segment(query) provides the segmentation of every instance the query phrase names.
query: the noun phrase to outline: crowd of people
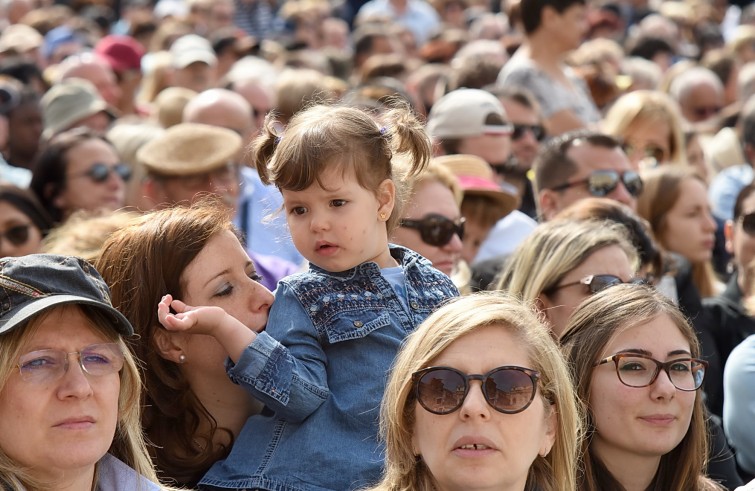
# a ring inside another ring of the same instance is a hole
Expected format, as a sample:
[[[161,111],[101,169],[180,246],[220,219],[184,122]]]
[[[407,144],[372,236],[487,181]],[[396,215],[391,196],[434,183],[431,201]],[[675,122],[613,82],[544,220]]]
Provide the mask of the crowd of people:
[[[239,490],[296,491],[718,491],[755,490],[755,7],[738,0],[341,0],[122,0],[118,2],[1,0],[0,19],[0,487],[14,491]]]

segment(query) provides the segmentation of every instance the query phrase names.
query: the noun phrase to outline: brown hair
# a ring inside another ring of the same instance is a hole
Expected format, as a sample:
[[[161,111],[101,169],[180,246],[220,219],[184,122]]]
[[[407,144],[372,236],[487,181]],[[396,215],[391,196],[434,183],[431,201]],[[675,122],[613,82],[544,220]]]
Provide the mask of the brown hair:
[[[181,277],[185,269],[213,237],[226,230],[233,230],[228,207],[222,206],[216,198],[206,198],[189,207],[174,207],[150,213],[136,219],[128,226],[111,236],[104,246],[96,266],[109,286],[113,305],[128,318],[138,336],[132,347],[136,355],[143,363],[142,370],[145,386],[142,403],[145,407],[142,426],[153,445],[152,456],[162,478],[168,478],[180,483],[196,483],[214,462],[226,456],[233,441],[232,433],[224,428],[218,428],[216,422],[191,389],[188,382],[176,364],[162,357],[157,347],[154,332],[163,328],[158,320],[156,307],[165,292],[174,292],[177,298],[182,298],[186,289]],[[194,444],[198,429],[207,425],[210,429],[207,435],[200,435],[201,439],[210,442],[218,431],[228,435],[228,445],[201,449]]]
[[[692,168],[676,166],[662,166],[643,173],[643,191],[637,201],[637,213],[648,221],[656,238],[663,247],[668,247],[664,242],[664,233],[668,225],[666,217],[679,198],[683,181],[687,179],[697,179],[705,185],[705,181]],[[702,297],[710,297],[715,295],[715,274],[709,261],[692,263],[692,274],[693,282]]]
[[[578,474],[578,489],[585,491],[624,491],[623,487],[591,450],[592,437],[595,431],[593,416],[590,410],[591,383],[594,366],[605,347],[618,332],[649,321],[663,315],[668,316],[690,345],[691,357],[700,357],[700,347],[695,333],[685,317],[673,303],[654,288],[632,284],[624,284],[609,288],[590,297],[577,308],[571,317],[560,340],[564,354],[572,370],[577,395],[586,411],[586,437],[583,441]],[[705,415],[701,392],[697,392],[689,429],[679,444],[672,450],[661,457],[659,467],[647,491],[694,491],[718,488],[710,481],[703,477],[707,463],[708,451]]]
[[[379,185],[386,179],[393,179],[392,159],[394,154],[409,154],[411,164],[409,175],[416,175],[427,166],[431,153],[431,146],[422,124],[404,103],[396,102],[392,108],[387,110],[381,117],[384,127],[364,110],[342,106],[317,105],[299,113],[293,118],[283,134],[279,134],[277,121],[272,113],[267,116],[263,130],[253,144],[254,161],[262,182],[275,184],[279,189],[300,191],[316,182],[322,186],[320,179],[322,173],[329,165],[338,165],[344,170],[352,168],[361,187],[372,192],[377,192]],[[389,234],[397,226],[402,207],[398,197],[405,194],[397,190],[397,201],[387,225]]]

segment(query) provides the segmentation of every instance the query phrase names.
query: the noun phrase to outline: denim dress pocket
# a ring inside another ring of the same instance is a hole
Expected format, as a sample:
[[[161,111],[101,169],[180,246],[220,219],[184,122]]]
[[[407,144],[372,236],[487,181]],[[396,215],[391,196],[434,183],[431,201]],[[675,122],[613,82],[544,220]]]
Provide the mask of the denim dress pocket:
[[[325,327],[325,333],[329,343],[333,344],[341,342],[364,338],[374,331],[387,326],[391,323],[391,317],[387,312],[361,311],[344,313],[340,319],[331,323]]]

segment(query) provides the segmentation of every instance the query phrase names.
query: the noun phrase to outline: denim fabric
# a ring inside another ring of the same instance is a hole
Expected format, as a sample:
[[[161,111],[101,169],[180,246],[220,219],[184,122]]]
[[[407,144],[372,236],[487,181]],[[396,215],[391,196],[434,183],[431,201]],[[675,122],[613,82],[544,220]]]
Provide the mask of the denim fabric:
[[[248,388],[253,395],[265,403],[267,411],[248,420],[236,441],[228,458],[215,464],[200,482],[200,489],[220,488],[295,491],[349,490],[363,487],[380,479],[383,460],[383,445],[377,440],[379,407],[391,363],[405,336],[445,300],[459,294],[451,280],[418,254],[398,246],[391,246],[391,253],[403,267],[408,301],[404,306],[375,263],[365,263],[343,273],[329,273],[311,264],[309,272],[289,276],[279,283],[267,328],[249,345],[236,364],[228,363],[228,373],[233,381]]]

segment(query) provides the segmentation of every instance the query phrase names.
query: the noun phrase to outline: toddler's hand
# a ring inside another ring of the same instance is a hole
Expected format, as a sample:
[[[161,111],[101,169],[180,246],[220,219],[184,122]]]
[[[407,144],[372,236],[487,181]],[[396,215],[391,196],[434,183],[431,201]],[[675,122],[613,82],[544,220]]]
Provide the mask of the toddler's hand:
[[[212,335],[214,331],[221,323],[228,314],[220,307],[208,306],[192,307],[179,300],[174,300],[170,294],[163,296],[158,305],[158,318],[160,323],[169,331],[190,331],[194,334],[205,334]],[[172,306],[176,314],[169,312]]]

